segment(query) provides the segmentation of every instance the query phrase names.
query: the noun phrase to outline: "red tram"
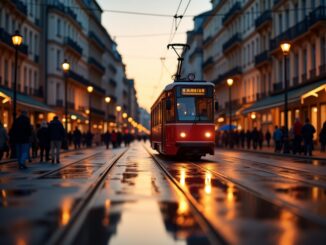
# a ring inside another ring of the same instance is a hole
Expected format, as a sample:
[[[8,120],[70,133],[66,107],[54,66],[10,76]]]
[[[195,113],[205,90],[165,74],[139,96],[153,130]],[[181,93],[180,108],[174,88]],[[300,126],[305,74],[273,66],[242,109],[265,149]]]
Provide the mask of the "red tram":
[[[214,89],[214,84],[203,81],[176,81],[167,86],[153,105],[151,109],[151,147],[156,150],[161,154],[173,156],[177,155],[186,156],[198,159],[206,154],[214,155],[215,136],[214,113]]]

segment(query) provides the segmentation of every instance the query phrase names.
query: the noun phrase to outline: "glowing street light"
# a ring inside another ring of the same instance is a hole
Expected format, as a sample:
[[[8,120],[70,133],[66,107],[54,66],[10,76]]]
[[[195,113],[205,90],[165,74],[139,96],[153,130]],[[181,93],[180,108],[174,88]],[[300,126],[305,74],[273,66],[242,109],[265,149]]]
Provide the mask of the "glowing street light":
[[[282,42],[280,45],[281,48],[283,53],[284,59],[284,103],[284,114],[285,122],[284,143],[284,147],[283,152],[285,153],[289,153],[289,148],[288,129],[288,90],[287,71],[287,63],[286,65],[287,60],[287,56],[288,56],[290,51],[291,45],[289,42]]]
[[[89,86],[87,87],[87,91],[89,94],[89,121],[88,119],[89,123],[88,125],[89,131],[90,133],[91,131],[91,93],[92,93],[94,88],[92,87],[94,86]]]
[[[17,98],[17,76],[18,58],[18,48],[22,45],[23,41],[23,37],[19,34],[18,29],[13,36],[12,34],[12,44],[14,45],[15,49],[15,69],[13,89],[13,122],[16,118],[16,114]]]
[[[232,142],[231,144],[232,136],[231,138],[232,126],[231,128],[232,124],[232,111],[231,94],[231,88],[233,84],[234,80],[230,78],[228,79],[227,80],[227,84],[229,88],[229,144],[232,149]]]
[[[68,90],[67,85],[68,87],[68,81],[67,76],[70,69],[70,65],[67,60],[66,58],[62,64],[62,68],[64,72],[65,88],[65,118],[68,118]],[[65,123],[65,128],[67,134],[68,132],[68,120],[66,120]]]
[[[125,120],[128,116],[128,114],[124,112],[122,115],[122,116]]]

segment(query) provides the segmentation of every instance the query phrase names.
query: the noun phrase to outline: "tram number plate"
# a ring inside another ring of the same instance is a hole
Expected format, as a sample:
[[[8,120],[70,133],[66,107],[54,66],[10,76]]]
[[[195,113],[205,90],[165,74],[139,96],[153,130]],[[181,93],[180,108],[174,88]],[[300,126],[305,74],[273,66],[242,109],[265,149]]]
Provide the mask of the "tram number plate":
[[[204,88],[182,88],[181,93],[182,95],[189,96],[189,95],[194,96],[202,96],[206,95],[206,89]]]

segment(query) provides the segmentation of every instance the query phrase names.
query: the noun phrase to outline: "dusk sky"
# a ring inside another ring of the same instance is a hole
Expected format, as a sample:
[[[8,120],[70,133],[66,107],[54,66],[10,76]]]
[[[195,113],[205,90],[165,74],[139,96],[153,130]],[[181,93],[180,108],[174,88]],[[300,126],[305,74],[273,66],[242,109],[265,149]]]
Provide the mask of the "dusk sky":
[[[172,50],[167,51],[166,47],[168,43],[172,25],[173,17],[161,17],[134,15],[113,13],[105,10],[113,10],[163,14],[175,16],[180,0],[97,0],[104,11],[102,21],[103,24],[118,44],[118,49],[121,54],[126,65],[126,70],[128,78],[134,78],[136,83],[136,87],[138,94],[138,100],[141,106],[149,110],[151,105],[159,94],[165,85],[171,82],[171,76],[175,73],[177,57]],[[194,16],[211,9],[210,0],[192,0],[185,14],[186,15]],[[172,42],[180,42],[184,43],[186,40],[186,31],[193,29],[193,17],[184,17],[181,22],[174,38]],[[184,11],[189,1],[183,0],[177,15],[181,15]],[[165,68],[162,64],[160,57],[166,57]]]

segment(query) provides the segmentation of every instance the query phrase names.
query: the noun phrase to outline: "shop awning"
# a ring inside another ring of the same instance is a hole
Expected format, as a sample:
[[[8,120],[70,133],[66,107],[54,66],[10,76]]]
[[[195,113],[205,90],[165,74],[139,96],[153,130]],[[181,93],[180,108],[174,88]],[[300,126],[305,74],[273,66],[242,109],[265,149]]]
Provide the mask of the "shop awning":
[[[26,106],[43,112],[53,112],[53,110],[48,106],[46,104],[31,97],[30,96],[19,93],[17,93],[17,102],[18,104]],[[12,100],[13,96],[13,92],[11,89],[0,87],[0,97],[3,97],[4,99],[5,100]],[[6,101],[1,101],[4,103]]]
[[[263,99],[258,101],[248,108],[243,111],[243,115],[251,112],[255,112],[280,106],[284,105],[284,93],[276,95],[267,97]],[[301,101],[302,97],[305,96],[310,92],[322,86],[325,86],[326,82],[325,80],[314,83],[306,85],[306,86],[291,90],[288,93],[288,103],[297,102],[297,101]]]

